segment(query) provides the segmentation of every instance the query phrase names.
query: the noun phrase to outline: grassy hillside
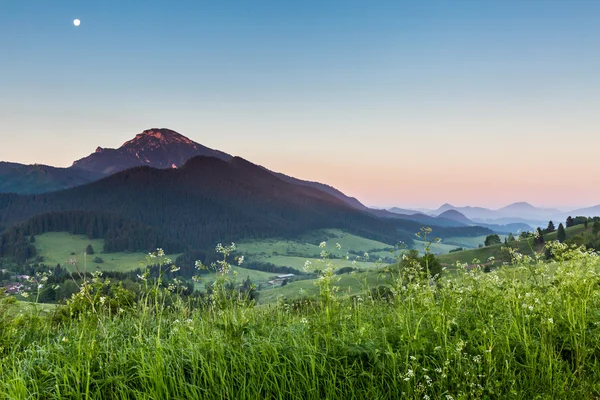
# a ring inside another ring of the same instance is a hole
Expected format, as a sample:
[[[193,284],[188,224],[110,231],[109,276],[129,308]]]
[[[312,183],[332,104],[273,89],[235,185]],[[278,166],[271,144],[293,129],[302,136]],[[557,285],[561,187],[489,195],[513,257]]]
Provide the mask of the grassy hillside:
[[[352,261],[356,259],[357,254],[348,254],[348,250],[360,254],[360,258],[357,266],[364,268],[371,268],[375,266],[374,262],[379,255],[389,256],[389,252],[384,249],[392,249],[390,245],[355,235],[336,229],[324,229],[310,232],[293,241],[289,240],[268,239],[245,241],[238,244],[238,251],[243,254],[250,261],[255,261],[269,263],[279,266],[286,266],[301,270],[307,260],[316,263],[322,250],[318,245],[325,240],[327,251],[334,257],[340,257],[349,256],[349,260],[336,260],[341,267],[353,266]],[[364,262],[364,252],[369,252],[369,262]],[[336,243],[341,244],[341,249],[336,249]]]
[[[330,291],[324,281],[319,297],[299,304],[288,301],[256,307],[230,298],[221,302],[189,303],[167,290],[146,293],[133,305],[119,297],[111,297],[108,283],[100,281],[90,297],[76,296],[72,304],[58,308],[50,317],[30,309],[17,313],[5,312],[5,300],[0,296],[0,398],[102,398],[161,399],[165,398],[314,399],[595,399],[600,397],[600,312],[600,258],[575,252],[568,262],[504,267],[489,273],[459,270],[438,285],[407,278],[397,282],[389,300],[349,294],[345,287],[348,276],[337,283],[340,292]],[[298,292],[308,281],[281,288]]]
[[[453,237],[445,239],[441,242],[453,248],[461,247],[465,248],[478,248],[479,244],[484,245],[486,237],[484,234],[483,236],[469,237]],[[508,235],[499,235],[502,241]]]
[[[495,257],[496,263],[503,262],[507,262],[511,261],[508,253],[502,250],[505,244],[496,245],[450,253],[438,256],[443,265],[453,265],[458,261],[462,263],[472,263],[474,259],[480,260],[481,262],[485,262],[491,257]],[[524,240],[511,242],[511,246],[518,249],[523,254],[532,255],[533,239],[529,238],[528,240]],[[566,229],[567,239],[572,237],[584,231],[584,225],[577,225]],[[549,234],[544,234],[544,240],[549,241],[556,240],[557,231]],[[542,249],[534,248],[535,251],[539,251]]]

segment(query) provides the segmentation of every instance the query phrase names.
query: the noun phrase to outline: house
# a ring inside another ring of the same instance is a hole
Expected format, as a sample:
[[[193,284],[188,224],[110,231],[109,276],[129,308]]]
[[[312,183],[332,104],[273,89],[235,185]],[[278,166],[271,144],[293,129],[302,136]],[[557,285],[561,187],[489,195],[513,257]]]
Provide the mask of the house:
[[[281,284],[285,281],[295,276],[294,274],[282,274],[284,275],[280,275],[276,276],[276,278],[269,281],[267,283],[273,286],[274,286],[277,284]]]
[[[12,283],[8,285],[5,288],[4,292],[7,294],[19,294],[21,290],[23,287],[23,285],[19,283]]]

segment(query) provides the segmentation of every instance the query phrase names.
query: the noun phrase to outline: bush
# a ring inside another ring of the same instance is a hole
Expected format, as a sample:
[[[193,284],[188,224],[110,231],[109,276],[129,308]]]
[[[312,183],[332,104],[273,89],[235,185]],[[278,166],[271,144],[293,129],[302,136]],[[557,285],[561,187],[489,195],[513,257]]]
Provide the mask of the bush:
[[[485,242],[484,241],[485,246],[490,246],[495,245],[503,243],[502,242],[498,234],[491,234],[486,237]]]
[[[102,258],[97,256],[97,258],[96,256],[93,260],[93,262],[98,264],[103,263],[103,259]]]

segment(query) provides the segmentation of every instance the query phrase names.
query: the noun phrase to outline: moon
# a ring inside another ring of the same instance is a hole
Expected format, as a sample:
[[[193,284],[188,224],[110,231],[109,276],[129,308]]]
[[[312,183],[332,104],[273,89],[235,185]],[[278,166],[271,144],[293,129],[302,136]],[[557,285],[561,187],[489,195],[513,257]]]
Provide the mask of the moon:
[[[73,22],[74,26],[76,26],[76,27],[80,25],[81,21],[78,19],[74,19]]]

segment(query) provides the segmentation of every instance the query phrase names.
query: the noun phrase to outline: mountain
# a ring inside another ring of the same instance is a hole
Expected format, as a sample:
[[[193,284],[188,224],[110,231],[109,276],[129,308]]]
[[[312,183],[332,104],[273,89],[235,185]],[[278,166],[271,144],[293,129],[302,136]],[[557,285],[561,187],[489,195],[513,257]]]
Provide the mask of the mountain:
[[[441,227],[466,227],[467,225],[463,223],[449,219],[443,218],[438,218],[434,216],[427,215],[420,212],[395,207],[388,209],[368,208],[367,211],[381,218],[394,219],[399,219],[418,222],[422,225]],[[402,214],[400,211],[406,212]]]
[[[467,225],[473,225],[473,222],[466,217],[466,216],[459,212],[453,209],[449,209],[449,210],[443,212],[436,218],[442,218],[449,219],[455,221],[460,222]]]
[[[125,143],[118,149],[103,148],[98,147],[94,153],[73,163],[70,168],[57,168],[46,166],[0,163],[0,193],[32,194],[49,192],[77,186],[88,183],[120,171],[139,166],[146,166],[164,169],[180,167],[193,157],[200,156],[207,156],[214,157],[227,161],[233,157],[224,152],[206,147],[172,130],[163,128],[153,128],[144,131]],[[288,183],[315,188],[331,195],[360,210],[369,211],[369,209],[357,200],[328,185],[317,182],[302,180],[279,173],[264,169]]]
[[[422,224],[401,219],[381,219],[367,212],[355,209],[336,197],[315,188],[286,182],[263,168],[238,157],[233,157],[227,161],[213,157],[199,156],[191,159],[179,169],[158,169],[147,167],[132,168],[88,184],[61,191],[35,195],[0,194],[0,229],[19,224],[37,232],[63,228],[65,226],[88,224],[91,231],[104,232],[98,225],[113,224],[114,218],[99,223],[92,215],[111,213],[129,224],[144,225],[160,236],[189,248],[209,248],[220,242],[225,243],[247,238],[290,237],[315,229],[337,228],[392,245],[402,241],[409,245]],[[489,229],[474,227],[450,228],[436,227],[436,236],[475,236],[492,233]],[[147,241],[139,240],[140,246],[145,246]],[[111,231],[122,232],[124,227]],[[76,217],[68,213],[78,212]]]
[[[228,161],[213,157],[198,156],[191,159],[179,169],[158,169],[143,167],[129,169],[91,183],[66,190],[32,196],[0,195],[0,226],[5,228],[41,214],[74,210],[83,211],[112,212],[126,219],[145,224],[166,234],[170,239],[191,247],[196,246],[210,247],[219,242],[228,242],[250,237],[288,236],[314,229],[339,228],[393,244],[400,240],[410,243],[412,235],[399,231],[396,221],[383,220],[364,212],[354,209],[335,197],[317,189],[288,183],[260,167],[235,156]]]
[[[534,219],[535,218],[551,218],[563,214],[563,212],[557,209],[544,208],[536,207],[526,202],[517,202],[519,203],[514,203],[496,210],[497,213],[502,216],[506,216],[526,218]]]
[[[399,208],[400,207],[391,207],[393,208],[389,208],[388,211],[398,214],[410,215],[419,214],[423,214],[423,212],[415,210]]]
[[[10,193],[33,194],[64,189],[84,184],[94,180],[98,179],[103,176],[92,171],[80,170],[74,170],[67,168],[60,168],[39,164],[27,165],[12,163],[0,162],[0,193]]]
[[[459,212],[472,221],[478,224],[486,223],[487,224],[508,224],[515,226],[514,224],[529,225],[530,227],[545,226],[549,220],[564,220],[566,216],[575,214],[579,211],[564,212],[557,209],[536,207],[526,202],[517,202],[495,210],[479,207],[473,207],[469,206],[463,207],[456,207],[446,203],[431,214],[434,215],[439,215],[450,210],[454,210]],[[587,211],[594,212],[593,207]]]
[[[577,209],[572,211],[568,213],[563,213],[563,215],[572,216],[572,217],[579,216],[589,216],[587,217],[596,216],[600,216],[600,205],[590,207]]]
[[[476,218],[486,219],[489,218],[493,218],[497,216],[497,213],[493,210],[481,207],[473,207],[469,206],[461,207],[456,207],[447,203],[446,203],[432,213],[432,215],[439,215],[445,212],[450,210],[454,210],[459,212],[469,219],[472,220]]]
[[[197,156],[208,156],[228,161],[232,156],[217,150],[211,149],[193,141],[186,137],[172,130],[163,128],[153,128],[136,135],[134,139],[126,142],[118,149],[103,148],[98,147],[95,152],[89,156],[74,162],[71,168],[90,171],[102,175],[109,175],[127,169],[139,166],[148,166],[156,168],[177,168],[183,165],[191,158]]]

